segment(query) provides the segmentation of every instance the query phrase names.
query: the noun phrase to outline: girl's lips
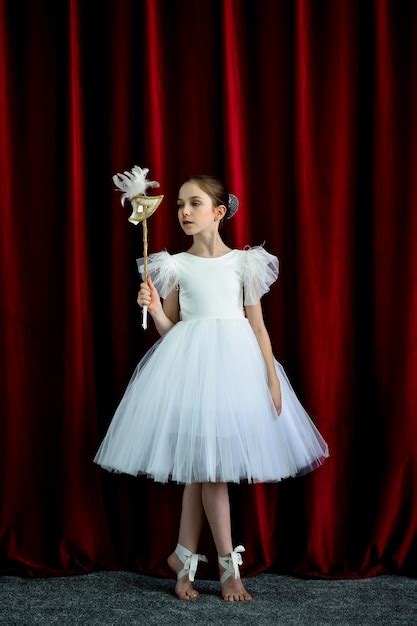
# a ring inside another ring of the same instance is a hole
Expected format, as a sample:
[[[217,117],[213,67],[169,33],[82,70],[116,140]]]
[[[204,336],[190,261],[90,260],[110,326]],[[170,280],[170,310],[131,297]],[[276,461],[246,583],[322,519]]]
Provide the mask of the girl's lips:
[[[193,223],[191,222],[186,221],[188,222],[183,222],[183,225],[189,225]]]

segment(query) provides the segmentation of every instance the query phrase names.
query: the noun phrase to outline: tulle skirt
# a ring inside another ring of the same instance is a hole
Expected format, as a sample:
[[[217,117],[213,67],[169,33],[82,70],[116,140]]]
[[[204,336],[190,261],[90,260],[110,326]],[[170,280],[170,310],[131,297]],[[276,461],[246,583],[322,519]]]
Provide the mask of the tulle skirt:
[[[170,480],[186,484],[197,482],[239,482],[244,479],[251,483],[278,481],[310,472],[320,466],[329,455],[328,446],[295,394],[281,364],[274,358],[276,371],[281,387],[282,410],[278,415],[269,391],[266,366],[259,344],[247,318],[201,318],[178,322],[149,349],[137,364],[104,438],[93,461],[110,472],[124,473],[136,476],[144,475],[164,484]]]

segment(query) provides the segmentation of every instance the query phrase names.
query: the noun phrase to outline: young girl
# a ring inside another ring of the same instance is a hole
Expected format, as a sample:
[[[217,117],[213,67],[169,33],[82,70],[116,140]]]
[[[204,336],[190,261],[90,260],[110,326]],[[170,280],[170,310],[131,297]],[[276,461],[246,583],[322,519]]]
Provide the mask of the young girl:
[[[216,545],[222,598],[230,601],[253,600],[240,579],[243,545],[233,548],[227,483],[246,480],[250,483],[276,481],[313,471],[329,456],[328,446],[297,398],[281,365],[273,355],[269,336],[264,324],[260,299],[278,277],[279,259],[260,246],[229,249],[219,235],[219,227],[237,211],[238,201],[217,179],[205,175],[191,176],[179,189],[178,220],[183,231],[194,239],[188,251],[172,255],[165,250],[151,254],[148,259],[149,281],[141,283],[137,301],[141,307],[146,305],[161,336],[138,363],[94,460],[106,470],[146,476],[160,482],[175,481],[184,485],[180,526],[177,546],[166,561],[177,575],[176,595],[183,600],[199,596],[192,584],[199,561],[207,561],[207,557],[196,552],[205,514]],[[136,260],[140,274],[144,280],[143,257]]]

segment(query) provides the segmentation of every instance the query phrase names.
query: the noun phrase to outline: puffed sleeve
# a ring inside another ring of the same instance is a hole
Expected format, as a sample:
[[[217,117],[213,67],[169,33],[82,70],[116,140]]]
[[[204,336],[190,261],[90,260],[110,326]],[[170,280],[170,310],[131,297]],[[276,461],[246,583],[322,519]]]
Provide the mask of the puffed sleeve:
[[[244,305],[251,305],[256,304],[265,293],[269,291],[270,285],[277,280],[279,271],[279,261],[277,257],[264,250],[263,245],[244,248],[243,271]]]
[[[166,250],[161,250],[163,251],[148,254],[148,265],[147,263],[148,272],[151,276],[153,282],[160,296],[165,299],[175,286],[177,288],[179,279],[176,263],[174,257]],[[144,258],[141,257],[136,259],[138,269],[143,281],[144,279]]]

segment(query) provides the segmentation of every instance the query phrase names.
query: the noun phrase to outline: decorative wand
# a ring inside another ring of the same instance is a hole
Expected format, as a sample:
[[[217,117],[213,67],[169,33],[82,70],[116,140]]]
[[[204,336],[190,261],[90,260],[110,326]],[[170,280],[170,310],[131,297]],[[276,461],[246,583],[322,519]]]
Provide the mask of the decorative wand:
[[[118,188],[124,192],[121,198],[121,203],[124,207],[125,198],[129,199],[133,208],[133,212],[127,220],[135,225],[142,221],[143,229],[143,246],[144,268],[144,282],[147,283],[148,271],[147,273],[148,235],[147,218],[151,216],[156,210],[164,197],[164,195],[152,196],[147,197],[146,193],[147,187],[160,187],[159,182],[145,180],[150,168],[141,168],[135,165],[130,172],[126,171],[122,174],[117,174],[113,176],[113,181]],[[143,311],[142,328],[147,329],[147,305],[143,305]]]

